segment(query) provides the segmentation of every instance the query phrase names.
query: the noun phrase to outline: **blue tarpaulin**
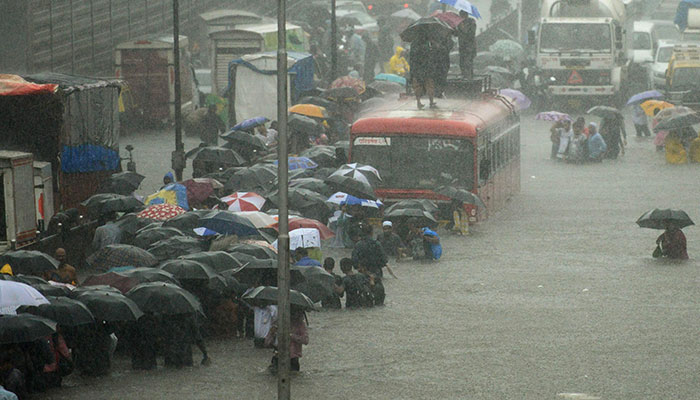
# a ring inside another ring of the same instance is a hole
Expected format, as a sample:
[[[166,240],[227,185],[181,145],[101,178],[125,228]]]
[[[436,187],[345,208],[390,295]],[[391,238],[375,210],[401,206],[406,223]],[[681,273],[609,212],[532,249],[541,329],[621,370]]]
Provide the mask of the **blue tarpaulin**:
[[[61,153],[61,168],[64,173],[80,173],[100,171],[109,171],[118,169],[120,159],[117,151],[102,146],[89,144],[73,146],[63,145]]]
[[[682,0],[679,4],[677,8],[676,15],[674,19],[674,25],[675,23],[682,32],[687,28],[688,13],[689,8],[700,8],[700,0]]]

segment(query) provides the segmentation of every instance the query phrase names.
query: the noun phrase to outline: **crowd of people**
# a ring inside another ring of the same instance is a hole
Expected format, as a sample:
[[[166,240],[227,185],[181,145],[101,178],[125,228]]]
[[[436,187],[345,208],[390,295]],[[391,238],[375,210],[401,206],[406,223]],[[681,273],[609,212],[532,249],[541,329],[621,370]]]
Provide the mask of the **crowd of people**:
[[[587,126],[584,117],[579,117],[576,121],[564,120],[556,122],[550,129],[550,139],[552,143],[550,158],[571,163],[600,162],[604,159],[616,159],[620,153],[624,154],[624,147],[626,143],[626,133],[624,127],[624,121],[621,116],[617,118],[604,118],[599,129],[597,122],[589,122]]]

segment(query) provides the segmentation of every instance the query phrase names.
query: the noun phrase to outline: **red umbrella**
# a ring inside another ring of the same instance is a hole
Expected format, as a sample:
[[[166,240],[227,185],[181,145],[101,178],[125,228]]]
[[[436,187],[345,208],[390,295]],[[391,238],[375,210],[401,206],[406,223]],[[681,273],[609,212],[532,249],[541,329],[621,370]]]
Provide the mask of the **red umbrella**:
[[[186,187],[187,191],[188,202],[200,203],[204,201],[209,197],[213,195],[215,190],[224,187],[218,180],[211,178],[193,178],[181,182],[182,185]]]
[[[365,89],[366,91],[365,83],[362,79],[350,77],[351,76],[344,76],[337,79],[331,83],[330,88],[332,89],[334,88],[349,87],[355,90],[358,95],[364,93]]]
[[[295,217],[289,217],[289,231],[301,228],[314,228],[318,229],[320,233],[321,239],[325,240],[333,237],[334,233],[324,224],[317,220],[309,218]],[[278,229],[278,223],[269,226],[275,229]]]
[[[266,200],[265,198],[254,192],[236,192],[228,196],[221,198],[220,200],[228,205],[228,210],[233,211],[260,211]]]
[[[186,212],[184,209],[178,206],[170,204],[156,204],[148,207],[142,211],[137,214],[137,218],[145,218],[157,220],[164,221],[184,213]]]
[[[457,29],[455,28],[465,20],[454,12],[448,11],[443,12],[438,10],[431,14],[431,16],[444,22],[452,28]]]

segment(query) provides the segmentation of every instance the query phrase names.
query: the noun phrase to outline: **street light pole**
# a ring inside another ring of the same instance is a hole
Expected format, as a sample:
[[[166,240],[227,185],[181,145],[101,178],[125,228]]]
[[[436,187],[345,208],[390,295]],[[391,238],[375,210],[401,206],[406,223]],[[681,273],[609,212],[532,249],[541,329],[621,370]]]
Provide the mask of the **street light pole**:
[[[337,43],[337,31],[336,8],[336,0],[331,0],[331,61],[330,82],[334,81],[337,77],[337,60],[338,56],[337,52],[338,48]]]
[[[287,100],[287,72],[286,29],[286,0],[278,0],[278,33],[277,70],[277,110],[278,132],[278,190],[279,208],[278,224],[279,231],[278,240],[278,328],[277,332],[278,350],[278,399],[285,400],[290,400],[290,384],[289,380],[290,364],[290,282],[289,259],[288,208],[288,179]]]
[[[174,68],[174,116],[175,138],[175,150],[171,155],[171,165],[175,173],[177,181],[181,181],[183,177],[183,171],[185,166],[184,155],[184,145],[182,140],[181,117],[181,92],[180,71],[181,67],[180,62],[179,35],[179,0],[173,0],[173,52],[174,58],[173,62]]]

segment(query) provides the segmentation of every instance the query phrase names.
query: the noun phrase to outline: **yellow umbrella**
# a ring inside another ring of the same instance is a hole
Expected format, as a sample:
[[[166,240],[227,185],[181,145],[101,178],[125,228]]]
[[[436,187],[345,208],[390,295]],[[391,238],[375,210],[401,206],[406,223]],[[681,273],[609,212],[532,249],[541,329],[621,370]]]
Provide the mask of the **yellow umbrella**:
[[[324,119],[329,117],[328,113],[324,107],[311,104],[297,104],[290,108],[289,107],[289,112],[303,115],[316,118]]]
[[[654,111],[658,109],[659,111],[668,108],[674,107],[674,105],[665,101],[657,100],[648,100],[640,104],[646,115],[654,117]]]

